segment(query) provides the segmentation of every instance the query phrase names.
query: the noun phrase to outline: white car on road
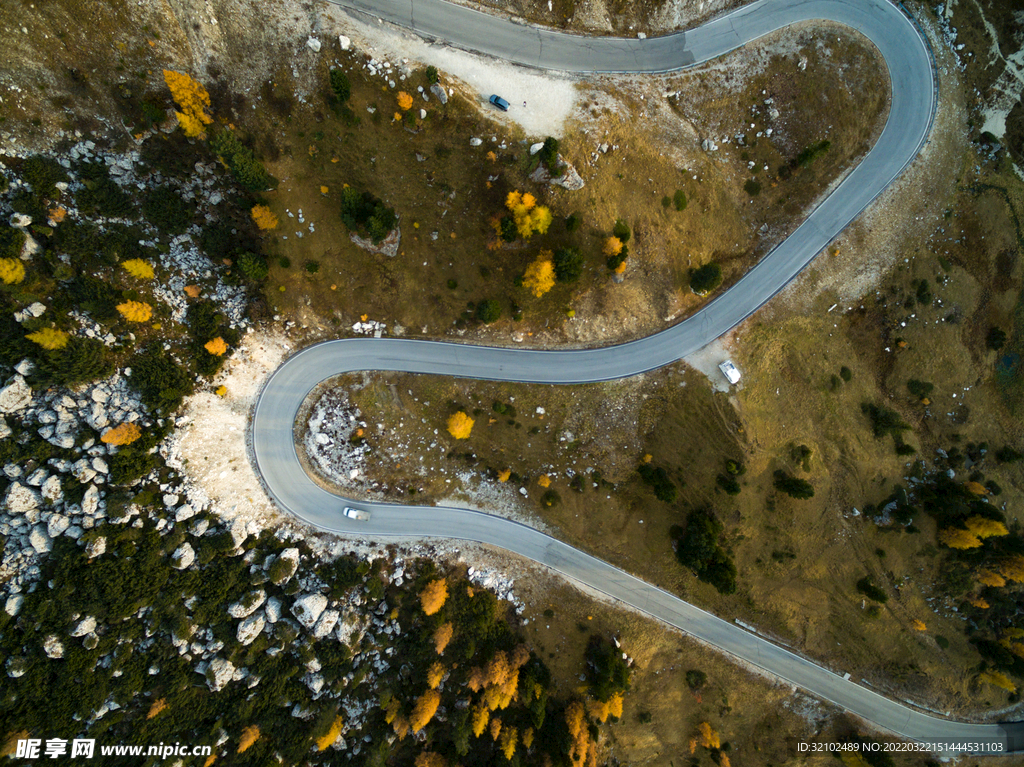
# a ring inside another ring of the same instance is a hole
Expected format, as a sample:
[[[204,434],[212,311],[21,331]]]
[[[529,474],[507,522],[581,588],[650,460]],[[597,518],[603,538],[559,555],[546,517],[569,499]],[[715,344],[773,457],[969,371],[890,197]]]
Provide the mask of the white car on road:
[[[343,512],[346,517],[360,521],[366,521],[370,519],[370,512],[352,507],[344,507]]]

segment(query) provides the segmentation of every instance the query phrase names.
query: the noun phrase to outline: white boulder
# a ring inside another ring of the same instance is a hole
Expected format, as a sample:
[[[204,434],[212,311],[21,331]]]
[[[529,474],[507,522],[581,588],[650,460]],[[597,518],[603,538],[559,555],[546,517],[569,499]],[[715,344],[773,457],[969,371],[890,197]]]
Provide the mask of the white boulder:
[[[48,552],[52,549],[52,541],[47,532],[46,528],[41,525],[35,525],[32,529],[29,535],[29,543],[36,553],[42,554]]]
[[[338,38],[341,49],[346,51],[350,49],[351,45],[351,39],[344,35],[339,35],[339,38]]]
[[[86,616],[76,624],[70,632],[70,636],[77,638],[85,636],[95,631],[97,624],[96,618],[92,616]]]
[[[21,594],[12,594],[7,599],[5,603],[4,609],[7,614],[12,617],[16,616],[20,611],[26,598]]]
[[[191,545],[186,542],[181,545],[173,552],[171,560],[171,566],[179,570],[187,569],[195,560],[195,552]]]
[[[328,602],[327,598],[321,594],[316,593],[312,594],[306,594],[297,599],[290,610],[295,617],[305,628],[310,629],[315,625],[327,606]]]
[[[263,630],[266,624],[265,618],[261,612],[248,617],[239,623],[236,636],[239,643],[246,645],[250,644]]]
[[[25,380],[21,375],[15,375],[0,392],[0,413],[10,413],[22,410],[30,405],[32,398],[32,393]]]
[[[10,487],[7,493],[5,501],[8,513],[13,514],[22,514],[30,511],[38,507],[40,502],[39,494],[33,489],[16,481]]]
[[[313,636],[318,639],[325,637],[333,631],[338,622],[340,615],[339,611],[332,609],[327,609],[322,613],[313,630]]]
[[[262,588],[252,592],[237,602],[229,606],[228,612],[231,617],[236,619],[247,618],[259,609],[266,600],[266,592]]]
[[[64,652],[64,647],[60,640],[54,635],[48,635],[43,643],[43,649],[47,656],[52,659],[62,659]]]

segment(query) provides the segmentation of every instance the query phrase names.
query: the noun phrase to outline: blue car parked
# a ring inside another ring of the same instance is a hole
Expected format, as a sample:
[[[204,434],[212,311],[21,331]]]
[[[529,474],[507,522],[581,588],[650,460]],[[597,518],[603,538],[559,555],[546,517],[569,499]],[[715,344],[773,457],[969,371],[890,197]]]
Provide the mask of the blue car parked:
[[[491,95],[489,98],[489,102],[501,110],[507,112],[509,109],[509,102],[497,95]]]

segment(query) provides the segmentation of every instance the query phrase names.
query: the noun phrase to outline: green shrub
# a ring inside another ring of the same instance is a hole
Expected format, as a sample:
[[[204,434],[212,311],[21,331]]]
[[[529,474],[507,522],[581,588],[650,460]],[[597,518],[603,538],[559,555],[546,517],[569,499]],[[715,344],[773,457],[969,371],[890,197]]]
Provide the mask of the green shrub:
[[[677,488],[663,467],[654,467],[648,463],[641,463],[638,468],[638,472],[644,483],[652,488],[656,498],[667,503],[673,503],[677,496]]]
[[[942,650],[948,649],[950,644],[948,639],[941,635],[936,635],[935,638],[936,643]]]
[[[564,219],[566,231],[572,233],[580,229],[582,222],[582,217],[577,213],[573,213]]]
[[[702,689],[706,686],[708,679],[706,673],[700,670],[690,669],[685,674],[686,683],[691,690],[696,692]]]
[[[744,184],[744,190],[752,197],[760,194],[762,187],[761,183],[755,179],[749,179]]]
[[[688,203],[687,198],[683,190],[676,190],[673,196],[673,200],[676,211],[682,211],[686,209]]]
[[[304,270],[308,273],[312,275],[318,273],[320,266],[319,262],[315,260],[307,260],[304,264]]]
[[[567,247],[555,251],[553,259],[555,274],[558,282],[569,283],[576,282],[582,274],[584,263],[583,255],[575,248]]]
[[[839,374],[843,381],[847,382],[851,381],[853,376],[851,369],[846,366],[842,366]]]
[[[911,455],[917,453],[916,448],[909,444],[904,442],[900,442],[895,447],[895,451],[897,455],[904,456]]]
[[[478,304],[476,308],[476,318],[481,322],[485,324],[489,324],[498,320],[501,315],[501,307],[498,301],[494,299],[486,299]]]
[[[162,349],[159,344],[154,344],[136,355],[129,362],[133,372],[128,382],[140,395],[142,400],[150,409],[163,415],[168,415],[177,410],[185,396],[191,394],[194,388],[192,379],[183,366]]]
[[[725,528],[710,509],[697,509],[690,512],[684,532],[678,526],[672,527],[671,534],[676,541],[676,555],[679,562],[692,570],[699,579],[712,585],[721,593],[730,594],[735,592],[737,571],[735,565],[719,542]]]
[[[609,256],[606,261],[606,265],[608,269],[613,271],[628,258],[628,245],[623,244],[621,250],[617,255]]]
[[[792,476],[780,470],[775,472],[774,481],[773,483],[776,490],[783,492],[795,499],[804,500],[812,498],[814,494],[813,486],[807,481]]]
[[[369,236],[372,241],[379,244],[397,225],[397,217],[393,209],[389,207],[369,192],[359,192],[350,186],[342,190],[341,213],[342,221],[350,231],[358,232]]]
[[[888,596],[886,592],[878,586],[874,585],[869,576],[865,576],[858,581],[856,585],[857,591],[872,600],[883,604],[887,602]]]
[[[690,278],[690,286],[692,291],[698,295],[706,295],[721,285],[722,281],[722,270],[719,264],[712,262],[691,271]]]
[[[737,480],[732,476],[724,474],[719,474],[716,480],[717,484],[729,495],[737,495],[741,492],[741,488]]]
[[[613,228],[613,235],[619,239],[624,244],[630,240],[631,236],[631,230],[627,223],[621,219],[617,219]]]
[[[661,203],[663,208],[668,209],[672,204],[672,198],[666,195],[662,197]]]
[[[237,257],[236,264],[239,271],[247,280],[258,283],[266,279],[269,273],[269,266],[266,260],[262,255],[246,252]]]
[[[916,282],[916,299],[919,304],[924,305],[930,305],[933,300],[933,296],[931,292],[930,286],[927,280],[922,279]]]
[[[1024,459],[1024,453],[1021,453],[1011,446],[1007,445],[996,451],[995,456],[998,462],[1003,463],[1015,463]]]
[[[224,129],[215,133],[209,140],[210,149],[222,158],[240,184],[249,191],[264,191],[275,185],[277,181],[266,170],[262,163],[256,158],[252,150],[244,146],[233,130]]]
[[[114,361],[111,354],[103,343],[97,340],[72,336],[63,349],[43,352],[36,360],[38,366],[37,377],[49,384],[72,386],[105,378],[114,371]]]
[[[911,394],[922,400],[928,397],[928,396],[935,387],[932,383],[923,381],[916,379],[910,379],[907,383],[907,387]]]
[[[288,269],[291,265],[291,261],[289,257],[285,256],[280,256],[277,260],[279,267],[283,269]]]
[[[590,638],[586,651],[586,678],[590,688],[590,694],[599,701],[607,701],[617,693],[623,693],[629,690],[631,672],[627,662],[623,657],[623,653],[610,641],[595,635]]]
[[[331,68],[329,75],[329,79],[331,90],[338,104],[341,105],[346,104],[351,95],[351,83],[346,73],[339,69]]]
[[[725,465],[726,470],[730,475],[737,476],[743,475],[746,471],[745,467],[741,462],[727,458]]]
[[[553,489],[547,489],[541,497],[541,502],[544,507],[549,508],[555,507],[561,503],[561,498],[557,491]]]
[[[88,274],[81,274],[71,280],[67,287],[68,294],[78,308],[88,313],[98,320],[103,321],[115,320],[119,315],[116,310],[116,305],[121,302],[121,293],[107,281]]]
[[[911,427],[903,421],[898,413],[881,405],[865,402],[861,406],[862,411],[871,421],[874,437],[879,438],[888,434],[898,441],[902,432],[907,430]]]
[[[26,159],[22,165],[21,176],[31,187],[34,195],[37,199],[46,197],[53,198],[57,197],[59,193],[56,187],[57,183],[70,181],[68,175],[56,159],[39,155],[35,155]]]
[[[793,165],[805,168],[814,162],[814,160],[826,153],[830,148],[830,141],[826,140],[812,144],[801,151],[795,159]]]
[[[560,149],[560,144],[558,139],[549,136],[545,140],[541,149],[538,154],[539,159],[549,170],[552,176],[559,176],[562,171],[561,164],[559,163],[558,156]]]
[[[1006,342],[1007,338],[1006,332],[996,326],[992,326],[989,330],[986,336],[986,347],[991,350],[998,350],[1002,349]]]
[[[172,235],[182,234],[189,226],[195,213],[194,207],[189,204],[176,192],[169,187],[164,186],[154,189],[146,194],[143,200],[142,207],[143,214],[146,220],[158,228],[161,232]]]
[[[426,68],[426,72],[425,72],[428,82],[433,85],[439,83],[439,73],[436,67],[431,65]]]
[[[24,232],[9,226],[0,226],[0,258],[19,258],[26,239]]]

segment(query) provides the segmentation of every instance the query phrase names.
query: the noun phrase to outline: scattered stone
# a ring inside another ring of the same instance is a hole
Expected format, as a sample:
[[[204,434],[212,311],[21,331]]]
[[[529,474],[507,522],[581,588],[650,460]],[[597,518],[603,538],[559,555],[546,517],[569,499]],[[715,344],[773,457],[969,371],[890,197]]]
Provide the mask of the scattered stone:
[[[186,542],[177,548],[172,555],[171,562],[171,566],[176,569],[183,570],[188,568],[195,560],[195,552],[191,545]]]
[[[88,558],[91,559],[103,555],[106,551],[106,536],[101,536],[89,542],[86,546],[86,553]]]
[[[52,659],[59,659],[63,658],[64,650],[63,644],[61,642],[55,635],[48,635],[43,643],[43,649],[47,656]]]
[[[265,611],[266,620],[271,623],[275,623],[281,618],[282,612],[282,603],[280,599],[276,597],[270,597],[265,604]]]
[[[175,511],[175,522],[181,522],[191,518],[197,513],[193,510],[192,506],[188,504],[184,504]]]
[[[307,46],[314,52],[319,52],[322,46],[321,42],[317,38],[309,37],[307,41]]]
[[[471,147],[477,147],[481,146],[483,142],[480,138],[476,137],[472,137],[469,142]]]
[[[326,608],[328,603],[327,598],[321,594],[315,593],[313,594],[306,594],[296,600],[291,609],[292,613],[295,617],[305,628],[310,629],[314,626]]]
[[[237,641],[243,645],[249,645],[264,629],[266,622],[262,613],[257,613],[246,618],[239,624],[236,635]]]
[[[48,552],[52,549],[52,541],[47,532],[46,528],[41,525],[35,525],[32,529],[29,535],[29,543],[36,553],[42,554]]]
[[[350,49],[351,45],[351,39],[344,35],[339,35],[339,44],[342,50],[346,51]]]
[[[56,538],[65,532],[70,526],[70,521],[67,516],[55,513],[51,515],[47,525],[47,533],[50,538]]]
[[[248,617],[258,610],[266,600],[267,596],[265,590],[259,588],[237,602],[229,606],[228,611],[229,615],[233,618],[240,619]]]
[[[328,609],[323,612],[316,624],[313,630],[313,636],[318,639],[325,637],[332,632],[337,624],[340,617],[339,611],[332,609]]]
[[[538,142],[531,145],[529,149],[529,152],[531,156],[538,154],[542,150],[544,146],[544,142]]]
[[[8,513],[15,514],[22,514],[38,507],[40,500],[39,494],[31,488],[15,481],[10,487],[6,496],[5,502]]]
[[[24,595],[20,594],[12,594],[6,600],[4,609],[7,615],[14,617],[19,613],[24,603],[25,599]]]
[[[76,638],[85,636],[95,631],[97,624],[96,618],[92,616],[87,616],[79,621],[71,631],[69,635]]]
[[[32,398],[32,393],[22,375],[15,375],[0,392],[0,413],[10,413],[22,410],[30,405]]]
[[[205,668],[203,672],[206,677],[209,688],[215,692],[221,690],[231,680],[234,675],[236,670],[233,664],[229,660],[218,657],[214,657]]]
[[[434,83],[430,88],[430,91],[440,102],[443,105],[447,104],[448,100],[448,96],[444,88],[438,84]]]

